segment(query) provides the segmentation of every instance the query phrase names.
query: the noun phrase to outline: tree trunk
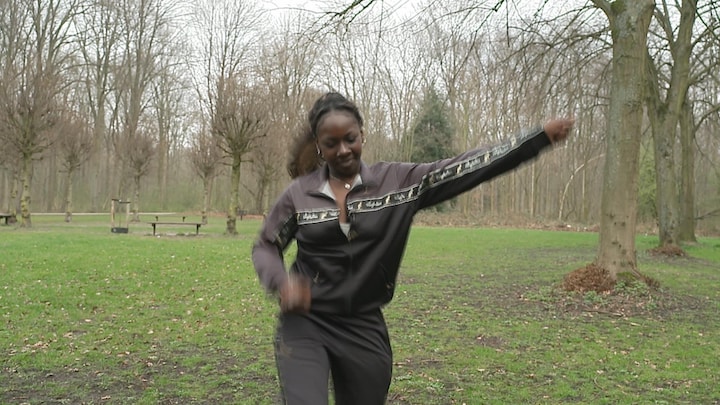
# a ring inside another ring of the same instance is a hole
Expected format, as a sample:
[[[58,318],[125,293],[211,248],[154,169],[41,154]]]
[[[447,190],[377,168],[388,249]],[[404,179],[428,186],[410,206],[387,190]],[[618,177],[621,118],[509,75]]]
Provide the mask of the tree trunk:
[[[680,242],[697,242],[695,231],[696,224],[695,213],[695,180],[694,176],[695,166],[695,142],[694,119],[692,111],[692,106],[687,100],[683,107],[680,119],[681,159],[680,200],[680,217],[678,233],[678,238]]]
[[[226,232],[230,235],[237,235],[237,228],[236,226],[239,197],[239,188],[241,169],[241,161],[239,156],[234,156],[231,173],[231,178],[230,201],[227,214]]]
[[[694,0],[682,0],[681,14],[676,38],[667,38],[673,60],[670,73],[670,78],[664,101],[660,88],[666,85],[661,81],[653,60],[648,58],[647,62],[649,69],[648,116],[651,122],[654,143],[656,180],[656,203],[659,225],[659,247],[678,248],[680,207],[680,203],[675,154],[675,145],[677,140],[678,126],[690,81],[690,57],[692,49],[692,32],[695,19],[696,9]],[[667,15],[658,16],[666,27],[671,27],[672,23]]]
[[[604,173],[599,242],[596,264],[608,271],[612,279],[616,281],[618,272],[636,272],[635,230],[636,225],[639,166],[639,156],[643,107],[643,93],[647,52],[646,43],[649,25],[654,7],[654,0],[619,0],[612,2],[592,0],[601,7],[609,19],[613,42],[612,77],[607,132],[606,158]]]
[[[496,188],[497,180],[495,181],[490,182],[490,192],[488,193],[489,197],[489,204],[490,202],[489,213],[493,216],[497,214],[497,207],[498,201],[496,198]]]
[[[133,184],[134,192],[134,197],[132,203],[132,222],[140,222],[139,211],[139,199],[140,195],[141,175],[133,175],[134,180]]]
[[[581,188],[581,192],[580,199],[582,212],[581,210],[580,222],[587,224],[589,221],[590,203],[587,197],[587,185],[588,181],[587,176],[587,171],[583,169],[582,175]]]
[[[94,142],[93,153],[90,158],[90,167],[95,168],[90,171],[90,193],[91,197],[90,210],[93,212],[100,212],[100,205],[101,191],[103,188],[102,184],[104,183],[104,187],[108,187],[109,183],[108,179],[109,163],[109,159],[102,166],[103,158],[103,154],[109,156],[111,151],[103,149],[101,152],[101,146],[105,145],[104,139],[106,135],[105,105],[98,101],[97,110],[97,114],[94,115],[94,124],[93,128]]]
[[[10,175],[9,177],[10,170],[0,166],[0,196],[2,197],[0,200],[0,211],[7,212],[9,213],[10,200],[9,199],[10,194],[9,190],[10,180]]]
[[[120,157],[115,157],[113,160],[113,169],[110,173],[113,186],[112,188],[116,190],[114,194],[113,198],[130,200],[126,197],[130,196],[125,194],[127,191],[126,183],[127,185],[127,180],[125,169],[125,165]]]
[[[529,209],[530,217],[533,218],[535,217],[538,203],[536,200],[536,169],[537,165],[531,165],[529,169],[530,171],[529,178],[530,182],[530,186],[528,200]],[[550,176],[546,176],[546,180],[547,178]]]
[[[12,214],[15,219],[17,219],[18,209],[18,197],[20,194],[20,184],[19,171],[16,167],[12,171],[12,179],[10,196],[9,209],[9,213]]]
[[[263,212],[263,206],[265,198],[265,194],[269,185],[270,181],[266,173],[260,176],[257,182],[257,192],[255,195],[255,212]]]
[[[201,215],[201,222],[206,225],[208,221],[208,211],[210,204],[210,200],[212,179],[208,177],[203,177],[203,203]]]
[[[73,183],[72,185],[73,170],[69,169],[67,173],[67,178],[66,176],[67,182],[65,192],[65,222],[70,223],[72,220],[72,205]]]
[[[56,155],[53,153],[48,157],[46,159],[48,163],[47,167],[49,168],[43,177],[45,177],[45,185],[43,188],[45,191],[45,212],[55,212],[57,208],[58,186],[58,177],[55,168],[57,164],[56,161]],[[42,206],[42,197],[36,196],[36,207]],[[34,169],[39,171],[40,165],[39,165]],[[36,209],[40,210],[43,208],[38,208]]]
[[[677,133],[677,119],[670,116],[669,112],[664,112],[659,120],[660,121],[653,130],[654,148],[655,157],[656,203],[659,233],[659,247],[677,247],[679,207],[678,196],[678,183],[675,171],[674,145]]]
[[[21,227],[32,227],[31,216],[31,196],[30,187],[33,167],[31,155],[24,155],[21,175],[22,188],[20,204],[21,216]]]
[[[163,210],[167,210],[167,192],[169,156],[169,147],[167,130],[162,128],[159,132],[160,138],[158,145],[158,178],[160,205]]]

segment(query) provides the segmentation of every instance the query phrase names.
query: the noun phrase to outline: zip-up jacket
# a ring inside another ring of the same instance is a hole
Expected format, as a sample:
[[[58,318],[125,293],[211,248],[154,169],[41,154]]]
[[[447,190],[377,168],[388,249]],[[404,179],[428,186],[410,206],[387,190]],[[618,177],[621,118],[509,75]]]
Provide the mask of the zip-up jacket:
[[[454,157],[430,163],[394,163],[382,162],[370,165],[360,164],[360,179],[347,194],[346,205],[350,229],[346,236],[339,226],[339,211],[335,202],[324,190],[328,180],[328,168],[324,166],[304,176],[296,178],[281,195],[267,216],[253,247],[252,257],[260,282],[268,292],[276,292],[289,280],[284,261],[284,252],[294,238],[297,243],[297,255],[289,271],[303,275],[311,280],[311,312],[339,314],[353,314],[374,310],[389,302],[393,297],[396,279],[408,238],[414,215],[420,210],[450,199],[535,157],[551,143],[542,128],[522,133],[493,148],[472,150]]]

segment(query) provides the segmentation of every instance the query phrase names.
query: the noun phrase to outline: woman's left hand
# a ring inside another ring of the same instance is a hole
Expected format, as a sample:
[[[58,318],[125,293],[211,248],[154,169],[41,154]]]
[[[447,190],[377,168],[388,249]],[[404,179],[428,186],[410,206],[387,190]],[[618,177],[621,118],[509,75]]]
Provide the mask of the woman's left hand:
[[[544,131],[552,143],[555,144],[563,142],[568,136],[574,124],[575,120],[573,119],[555,119],[547,121],[543,127]]]

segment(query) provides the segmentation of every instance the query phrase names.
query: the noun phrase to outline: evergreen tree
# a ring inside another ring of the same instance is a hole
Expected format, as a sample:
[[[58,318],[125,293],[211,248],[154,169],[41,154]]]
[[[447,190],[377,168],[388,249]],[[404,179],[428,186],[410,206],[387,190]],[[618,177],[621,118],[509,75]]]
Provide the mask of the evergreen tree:
[[[449,157],[453,155],[452,144],[453,129],[449,118],[450,114],[445,104],[433,87],[429,87],[425,92],[421,111],[413,126],[412,135],[413,143],[411,157],[412,162],[428,162]]]

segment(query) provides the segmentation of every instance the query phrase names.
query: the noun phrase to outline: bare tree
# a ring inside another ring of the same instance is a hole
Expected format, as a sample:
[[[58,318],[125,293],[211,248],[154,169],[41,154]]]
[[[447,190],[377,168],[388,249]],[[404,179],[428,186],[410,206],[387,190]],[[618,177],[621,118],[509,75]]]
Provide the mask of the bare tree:
[[[223,158],[222,150],[218,147],[216,139],[206,129],[202,129],[192,140],[192,143],[189,151],[190,159],[193,168],[196,174],[201,178],[203,185],[203,204],[201,214],[203,224],[207,223],[208,212],[210,207],[210,199],[215,178],[219,175]]]
[[[131,0],[123,0],[121,4],[121,23],[124,29],[122,39],[124,48],[118,73],[117,96],[121,121],[121,130],[116,133],[115,146],[120,158],[129,168],[134,187],[133,192],[135,198],[132,202],[133,221],[139,221],[139,212],[140,178],[148,173],[151,158],[156,155],[156,136],[151,135],[158,129],[149,124],[149,108],[151,97],[152,84],[159,74],[159,54],[168,48],[164,39],[169,37],[170,12],[168,7],[159,0],[145,0],[138,2]],[[146,129],[140,128],[144,120]]]
[[[628,272],[637,274],[637,262],[635,245],[638,163],[645,82],[645,63],[647,56],[647,37],[655,0],[619,0],[611,2],[604,0],[593,0],[594,4],[604,12],[608,19],[611,33],[613,50],[612,75],[607,131],[606,156],[602,197],[600,236],[596,265],[608,271],[610,278],[616,280],[618,273]]]
[[[59,133],[58,150],[61,157],[61,161],[65,174],[65,191],[64,195],[65,217],[65,222],[71,222],[73,213],[73,182],[75,173],[91,156],[95,146],[93,134],[86,120],[74,113],[66,112],[63,116],[58,128]]]
[[[156,155],[157,149],[157,139],[149,133],[154,129],[152,127],[149,129],[137,128],[134,134],[131,142],[125,142],[118,144],[119,149],[125,158],[130,170],[130,174],[133,181],[133,197],[132,202],[133,206],[132,211],[134,221],[139,221],[139,212],[141,192],[141,180],[149,173],[151,160]]]
[[[21,165],[21,152],[15,148],[13,143],[5,140],[14,138],[14,128],[8,114],[13,112],[10,105],[15,102],[13,92],[3,91],[15,85],[18,69],[17,64],[21,54],[26,46],[26,39],[21,33],[21,26],[25,23],[26,17],[22,11],[19,2],[3,2],[0,12],[0,108],[0,140],[3,144],[3,150],[0,156],[0,165],[3,169],[3,186],[0,210],[12,214],[15,219],[18,213],[19,177],[19,169]]]
[[[287,147],[305,124],[305,114],[307,107],[317,95],[312,83],[317,79],[318,72],[315,68],[322,50],[316,45],[318,38],[301,15],[289,17],[280,23],[282,28],[279,35],[267,35],[274,39],[263,48],[256,71],[262,86],[268,90],[268,97],[263,103],[269,118],[268,136],[260,139],[250,155],[251,172],[254,176],[245,188],[254,198],[254,210],[258,213],[265,213],[276,193],[286,182],[284,159],[281,160],[277,157],[286,157]]]
[[[384,57],[379,61],[377,70],[379,93],[385,106],[386,123],[384,136],[369,140],[371,146],[387,138],[387,147],[383,148],[383,143],[376,146],[385,153],[378,158],[390,160],[409,160],[413,145],[411,126],[411,122],[415,108],[419,103],[421,83],[431,65],[428,61],[426,52],[421,51],[423,41],[416,41],[415,29],[411,28],[392,32],[385,38]]]
[[[218,91],[218,97],[215,112],[212,118],[211,132],[218,140],[219,146],[227,158],[231,170],[230,201],[227,222],[226,232],[232,235],[237,234],[236,219],[240,208],[238,203],[241,174],[241,166],[247,153],[255,147],[258,140],[267,135],[267,116],[264,107],[262,94],[257,90],[244,88],[235,76],[219,80],[218,87],[223,89]]]
[[[3,8],[1,26],[3,42],[10,48],[5,53],[0,94],[0,113],[5,129],[0,134],[4,143],[11,144],[21,157],[21,226],[31,227],[31,186],[34,160],[40,158],[45,151],[53,145],[55,132],[53,128],[58,118],[57,97],[65,87],[63,72],[68,63],[69,55],[64,48],[70,40],[69,28],[74,14],[79,11],[77,1],[39,0],[8,0]]]
[[[252,88],[253,77],[251,73],[249,58],[257,38],[257,27],[260,15],[257,9],[246,1],[223,0],[218,2],[205,1],[199,4],[195,11],[198,23],[198,38],[203,50],[202,67],[204,82],[196,85],[201,102],[204,106],[210,125],[210,130],[227,159],[231,168],[230,181],[230,200],[228,206],[226,228],[227,233],[232,235],[237,234],[236,222],[237,218],[240,180],[242,163],[245,156],[252,148],[257,138],[265,135],[265,123],[264,113],[261,109],[262,96]]]
[[[278,161],[278,157],[283,150],[287,149],[288,140],[276,135],[281,131],[274,131],[271,126],[270,132],[274,135],[263,137],[257,140],[257,144],[251,154],[251,170],[255,176],[255,183],[253,188],[247,187],[248,192],[254,196],[254,206],[253,208],[256,213],[264,213],[267,209],[272,201],[269,201],[269,190],[271,190],[271,185],[277,182],[281,175],[285,173],[284,166]]]
[[[680,207],[680,213],[678,237],[681,242],[696,241],[695,230],[697,222],[697,209],[698,201],[712,201],[705,198],[696,199],[696,195],[708,195],[707,191],[719,189],[710,184],[698,182],[696,174],[700,171],[696,156],[704,156],[704,152],[698,153],[698,133],[706,118],[716,116],[720,110],[720,101],[711,94],[717,94],[717,89],[720,78],[717,67],[720,62],[720,19],[719,10],[715,2],[704,2],[697,6],[696,26],[701,31],[693,42],[693,54],[691,58],[691,88],[686,97],[680,119]],[[715,206],[720,208],[720,199]]]
[[[650,53],[646,59],[648,72],[647,77],[647,111],[652,130],[654,142],[656,185],[657,192],[656,199],[659,227],[659,247],[674,252],[679,250],[679,231],[680,203],[676,168],[675,147],[678,137],[678,125],[690,83],[692,43],[693,29],[696,13],[696,0],[683,0],[680,6],[678,27],[674,27],[671,13],[666,0],[661,0],[661,7],[655,9],[655,18],[667,43],[671,61],[665,61],[662,54],[657,57],[659,66],[669,63],[669,78],[667,83],[662,82],[660,69]]]
[[[170,159],[171,151],[180,146],[188,114],[185,102],[188,86],[185,75],[187,65],[181,61],[189,57],[187,48],[181,37],[175,33],[166,33],[162,39],[165,47],[157,59],[158,70],[156,78],[152,86],[152,104],[154,115],[156,119],[158,143],[157,148],[157,183],[159,190],[160,207],[167,210],[167,193]]]
[[[691,241],[695,239],[695,224],[705,224],[704,229],[719,230],[720,206],[720,137],[720,102],[716,97],[720,92],[720,73],[715,69],[710,69],[710,74],[704,77],[698,77],[698,82],[690,90],[691,95],[684,105],[680,121],[682,162],[681,169],[681,208],[682,212],[680,238],[684,241]],[[720,61],[720,54],[715,47],[705,46],[704,58],[698,58],[705,67],[717,66]],[[706,38],[703,42],[713,42],[719,39],[715,38],[710,41]]]
[[[101,196],[105,196],[106,200],[110,199],[111,170],[113,147],[108,131],[108,110],[112,95],[117,66],[121,57],[119,44],[122,28],[119,8],[115,1],[92,1],[85,12],[78,14],[76,20],[79,51],[82,57],[82,82],[85,88],[85,104],[92,118],[92,127],[95,153],[91,155],[91,165],[94,169],[89,172],[90,210],[95,212],[99,210]]]

